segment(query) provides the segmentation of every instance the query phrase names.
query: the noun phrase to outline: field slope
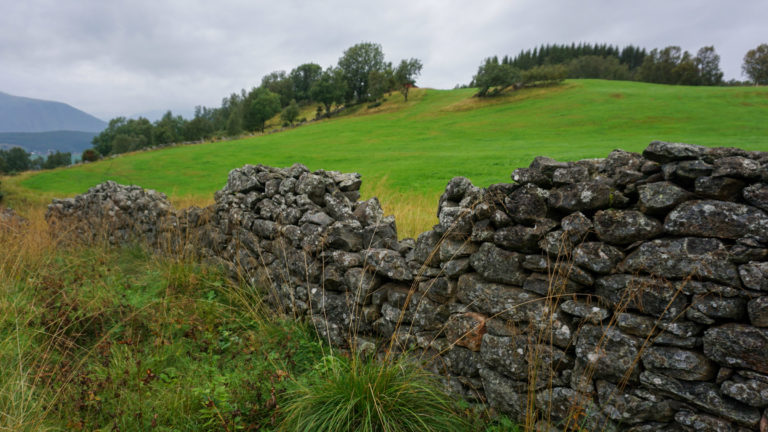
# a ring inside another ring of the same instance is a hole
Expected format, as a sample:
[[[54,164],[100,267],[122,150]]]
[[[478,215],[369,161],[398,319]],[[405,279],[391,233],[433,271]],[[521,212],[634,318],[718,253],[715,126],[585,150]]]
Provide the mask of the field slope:
[[[310,168],[360,172],[364,178],[364,188],[384,184],[386,190],[434,199],[452,176],[465,175],[479,186],[508,181],[512,169],[528,165],[533,157],[543,154],[563,161],[602,156],[617,148],[639,152],[652,140],[678,141],[713,146],[736,146],[751,150],[768,150],[768,88],[687,87],[598,80],[571,80],[558,87],[522,90],[489,100],[471,98],[475,90],[418,90],[406,105],[399,94],[393,94],[383,106],[369,111],[363,107],[360,114],[310,124],[284,132],[238,140],[172,148],[123,156],[81,166],[36,174],[23,179],[22,186],[34,190],[69,195],[83,192],[89,187],[109,179],[156,189],[176,197],[209,196],[224,184],[228,171],[247,163],[284,166],[299,162]]]

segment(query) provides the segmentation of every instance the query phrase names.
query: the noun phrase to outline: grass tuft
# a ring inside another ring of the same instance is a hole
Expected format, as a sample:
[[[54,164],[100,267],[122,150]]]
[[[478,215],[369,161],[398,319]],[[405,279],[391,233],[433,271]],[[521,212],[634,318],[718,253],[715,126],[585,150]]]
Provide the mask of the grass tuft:
[[[453,401],[442,392],[439,381],[418,365],[403,359],[389,362],[379,362],[374,359],[331,354],[324,357],[313,372],[293,382],[293,386],[285,396],[283,429],[288,431],[305,432],[339,432],[348,431],[371,432],[386,431],[390,432],[411,431],[455,431],[466,430],[466,425],[454,410]]]

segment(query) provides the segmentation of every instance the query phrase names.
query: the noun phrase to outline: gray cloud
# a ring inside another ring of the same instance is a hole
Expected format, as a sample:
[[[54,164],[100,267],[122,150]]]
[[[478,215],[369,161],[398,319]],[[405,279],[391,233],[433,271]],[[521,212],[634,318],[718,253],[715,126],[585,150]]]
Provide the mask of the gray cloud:
[[[635,2],[599,0],[580,1],[554,0],[549,2],[489,0],[475,2],[452,0],[403,1],[395,0],[386,2],[334,0],[323,2],[297,1],[240,1],[120,0],[116,1],[0,0],[0,90],[19,95],[64,101],[103,118],[168,108],[188,111],[196,105],[217,106],[224,95],[260,84],[261,77],[274,70],[288,70],[309,60],[325,66],[335,64],[345,48],[363,40],[381,43],[389,62],[413,56],[422,59],[424,67],[420,85],[444,89],[469,81],[484,56],[512,54],[545,43],[596,42],[639,45],[649,48],[677,45],[693,53],[704,45],[714,45],[721,58],[721,66],[727,78],[741,78],[741,61],[746,51],[768,40],[763,21],[768,14],[768,1],[750,0],[733,3],[688,0]]]

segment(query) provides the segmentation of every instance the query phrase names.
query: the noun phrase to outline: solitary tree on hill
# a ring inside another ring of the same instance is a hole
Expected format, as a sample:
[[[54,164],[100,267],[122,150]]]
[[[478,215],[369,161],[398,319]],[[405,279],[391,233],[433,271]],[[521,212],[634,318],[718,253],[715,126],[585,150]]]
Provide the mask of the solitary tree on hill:
[[[369,42],[364,42],[354,45],[346,50],[338,62],[338,66],[341,70],[347,84],[347,101],[355,100],[359,102],[365,101],[369,99],[369,79],[372,71],[383,72],[385,64],[384,61],[384,56],[381,45]]]
[[[421,72],[423,66],[420,60],[415,58],[412,58],[407,60],[402,60],[395,71],[395,79],[396,83],[404,97],[404,98],[407,103],[409,89],[415,85],[415,80]]]

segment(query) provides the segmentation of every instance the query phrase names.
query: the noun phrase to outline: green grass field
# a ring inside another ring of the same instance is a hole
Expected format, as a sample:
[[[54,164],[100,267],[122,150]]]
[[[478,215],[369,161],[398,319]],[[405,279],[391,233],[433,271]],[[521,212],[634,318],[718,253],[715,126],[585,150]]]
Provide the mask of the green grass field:
[[[228,171],[247,163],[284,166],[299,162],[310,168],[360,172],[364,180],[363,192],[368,195],[386,190],[400,197],[419,196],[434,202],[450,178],[461,175],[481,186],[507,181],[514,168],[528,165],[536,155],[545,155],[561,160],[602,157],[615,148],[639,152],[652,140],[678,141],[713,146],[736,146],[751,150],[768,150],[768,87],[692,87],[600,80],[571,80],[558,87],[521,90],[491,100],[473,98],[474,89],[415,91],[406,105],[398,93],[390,95],[388,102],[368,114],[364,106],[355,114],[303,126],[284,132],[238,140],[172,148],[123,156],[86,165],[31,175],[21,182],[21,187],[71,196],[108,179],[159,190],[173,197],[209,197],[225,183]]]

